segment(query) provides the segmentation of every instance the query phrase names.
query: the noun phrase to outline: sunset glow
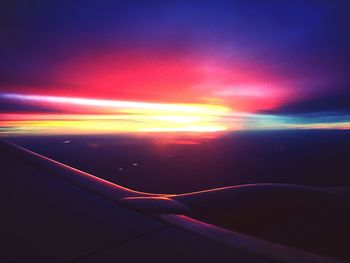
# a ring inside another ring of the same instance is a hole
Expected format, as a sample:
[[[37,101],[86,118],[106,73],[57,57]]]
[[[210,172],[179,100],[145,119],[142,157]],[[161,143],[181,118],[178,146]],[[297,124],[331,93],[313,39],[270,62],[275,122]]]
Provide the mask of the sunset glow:
[[[49,114],[37,113],[13,114],[0,114],[2,126],[8,127],[12,127],[11,133],[21,133],[38,134],[42,133],[51,134],[57,134],[66,133],[70,134],[101,133],[122,133],[157,132],[213,132],[224,131],[230,129],[229,124],[224,122],[223,118],[231,112],[229,108],[220,105],[192,104],[174,104],[108,100],[49,96],[10,94],[1,94],[3,98],[44,105],[49,108],[54,107],[66,112],[72,107],[83,107],[86,112],[95,112],[95,114],[67,114],[53,113]]]
[[[35,112],[17,113],[0,113],[1,134],[17,135],[24,134],[28,135],[43,134],[51,135],[66,134],[111,134],[126,133],[130,134],[175,133],[212,133],[239,130],[304,129],[350,129],[350,124],[346,120],[349,116],[344,116],[342,120],[332,121],[328,117],[325,122],[324,118],[292,117],[263,114],[257,114],[242,112],[236,112],[225,106],[210,104],[193,104],[157,103],[130,101],[106,100],[85,98],[50,96],[15,94],[1,94],[0,97],[12,101],[19,101],[23,103],[39,105],[54,112],[42,113]]]
[[[4,41],[0,43],[2,54],[0,62],[0,135],[22,134],[137,133],[213,133],[242,130],[269,129],[348,129],[350,118],[350,98],[347,50],[349,40],[341,32],[347,32],[347,23],[338,23],[348,15],[340,4],[337,8],[332,1],[316,5],[308,3],[294,3],[287,8],[280,2],[267,4],[257,1],[256,6],[244,2],[226,1],[219,4],[210,1],[199,4],[190,1],[180,2],[165,1],[153,4],[112,1],[82,8],[78,3],[61,3],[54,7],[39,5],[34,13],[28,9],[20,17],[15,9],[26,9],[23,5],[10,10],[4,9],[4,14],[13,13],[16,18],[8,19],[4,28]]]

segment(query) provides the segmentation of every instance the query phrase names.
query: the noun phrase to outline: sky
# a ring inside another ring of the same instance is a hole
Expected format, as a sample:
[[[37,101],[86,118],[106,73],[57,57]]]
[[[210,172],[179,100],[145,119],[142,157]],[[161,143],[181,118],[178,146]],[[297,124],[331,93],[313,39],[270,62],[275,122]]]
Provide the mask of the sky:
[[[312,128],[350,129],[350,30],[350,1],[297,0],[197,1],[15,1],[0,2],[0,134],[7,135],[78,133],[163,132],[218,132],[247,129],[306,129]]]

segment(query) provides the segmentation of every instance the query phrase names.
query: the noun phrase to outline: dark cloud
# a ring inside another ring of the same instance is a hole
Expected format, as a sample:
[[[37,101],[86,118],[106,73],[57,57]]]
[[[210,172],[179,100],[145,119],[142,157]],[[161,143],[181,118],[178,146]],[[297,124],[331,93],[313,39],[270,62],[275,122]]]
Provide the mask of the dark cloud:
[[[33,112],[40,113],[56,113],[61,112],[61,111],[43,106],[23,103],[23,101],[18,101],[5,99],[0,97],[0,113],[24,113],[28,112],[35,113]]]
[[[326,94],[316,96],[290,103],[284,105],[272,111],[269,111],[269,113],[280,114],[304,114],[318,112],[345,112],[350,113],[350,86],[349,89],[344,89],[333,92],[329,92]]]

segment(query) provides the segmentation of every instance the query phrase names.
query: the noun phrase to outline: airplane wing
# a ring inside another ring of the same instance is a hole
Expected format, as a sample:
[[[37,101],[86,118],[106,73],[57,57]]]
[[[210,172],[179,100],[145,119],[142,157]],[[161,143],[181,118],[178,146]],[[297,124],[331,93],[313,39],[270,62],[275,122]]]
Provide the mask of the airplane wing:
[[[5,141],[0,141],[0,152],[1,195],[0,200],[1,208],[0,235],[1,245],[0,262],[77,262],[81,263],[96,262],[100,263],[109,262],[258,262],[341,262],[336,260],[307,252],[272,243],[231,231],[191,218],[191,208],[174,195],[159,195],[135,191],[117,185],[60,163]]]

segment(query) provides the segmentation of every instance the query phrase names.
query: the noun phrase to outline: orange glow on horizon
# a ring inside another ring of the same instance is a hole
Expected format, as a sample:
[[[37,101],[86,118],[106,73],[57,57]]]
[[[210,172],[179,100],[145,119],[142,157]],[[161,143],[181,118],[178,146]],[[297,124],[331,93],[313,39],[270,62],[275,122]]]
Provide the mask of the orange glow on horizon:
[[[85,134],[92,133],[96,134],[107,133],[174,133],[178,132],[182,133],[187,132],[196,133],[219,132],[229,130],[230,126],[224,121],[224,117],[229,115],[231,111],[228,107],[217,105],[208,104],[158,103],[114,100],[106,100],[66,97],[13,94],[4,94],[1,96],[9,99],[22,101],[28,103],[42,104],[46,107],[58,108],[69,112],[70,107],[84,107],[88,114],[75,114],[43,113],[1,114],[2,126],[10,127],[11,133],[18,134]],[[96,112],[94,115],[88,112]]]
[[[165,134],[171,136],[183,135],[199,138],[211,133],[213,138],[226,131],[247,130],[302,129],[350,129],[349,121],[329,121],[315,120],[311,123],[309,118],[260,114],[234,111],[226,106],[214,104],[159,103],[117,100],[106,100],[69,97],[11,94],[2,93],[0,97],[19,102],[26,105],[33,105],[42,107],[44,111],[37,112],[5,113],[0,113],[0,135],[6,136],[19,135],[29,135],[110,134],[155,135],[158,139],[160,134]]]

